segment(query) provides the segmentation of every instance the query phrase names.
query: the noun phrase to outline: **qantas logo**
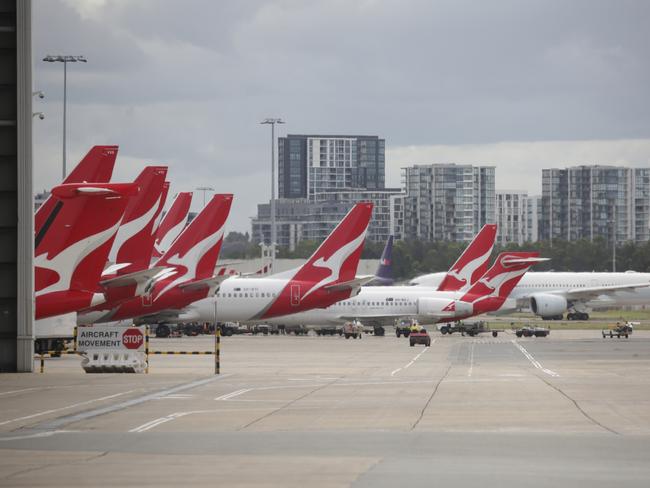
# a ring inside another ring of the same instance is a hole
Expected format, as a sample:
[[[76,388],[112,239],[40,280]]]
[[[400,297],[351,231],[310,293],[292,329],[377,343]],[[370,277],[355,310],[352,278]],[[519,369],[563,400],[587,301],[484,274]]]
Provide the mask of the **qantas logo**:
[[[358,237],[339,249],[327,259],[321,257],[312,263],[312,266],[330,270],[330,275],[315,284],[303,295],[303,300],[313,292],[329,284],[334,283],[339,280],[342,265],[349,257],[363,245],[366,233],[365,229]]]
[[[472,284],[471,279],[476,270],[487,262],[492,252],[492,245],[486,253],[470,261],[464,265],[461,262],[458,267],[450,270],[447,275],[454,278],[463,284],[463,286],[470,285]]]
[[[490,297],[498,297],[505,298],[502,294],[501,288],[507,283],[514,279],[516,279],[526,273],[528,267],[518,270],[500,273],[492,277],[481,278],[477,284],[483,285],[485,287],[485,291],[478,296],[475,296],[471,303],[477,302]]]
[[[159,198],[145,214],[135,219],[120,226],[109,256],[109,261],[116,264],[117,256],[122,246],[150,223],[154,216],[160,204],[161,194]]]
[[[58,291],[63,291],[69,289],[71,284],[72,276],[78,265],[82,260],[109,240],[115,235],[119,226],[119,221],[114,226],[101,232],[87,237],[71,245],[53,257],[49,257],[49,253],[45,252],[39,255],[34,258],[34,267],[47,270],[58,274],[58,280],[51,282],[43,289],[36,291],[35,295],[37,296]]]
[[[224,232],[224,225],[222,227],[196,244],[186,253],[181,258],[180,252],[168,258],[166,264],[177,267],[179,275],[157,294],[156,300],[169,290],[181,283],[196,278],[197,267],[201,259],[222,240]]]

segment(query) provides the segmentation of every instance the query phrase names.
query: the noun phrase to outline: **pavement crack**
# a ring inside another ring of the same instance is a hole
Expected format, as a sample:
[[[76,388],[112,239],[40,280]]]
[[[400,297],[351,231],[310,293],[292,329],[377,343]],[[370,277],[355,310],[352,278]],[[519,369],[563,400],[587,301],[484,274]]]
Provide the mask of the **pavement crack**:
[[[441,383],[445,380],[449,373],[453,365],[449,364],[445,372],[440,379],[436,384],[433,390],[426,403],[422,409],[418,418],[413,424],[410,429],[410,431],[413,431],[421,421],[426,410],[430,404],[437,392]]]
[[[535,375],[536,376],[547,385],[555,390],[571,402],[572,402],[579,412],[587,419],[594,424],[607,431],[613,434],[618,435],[622,435],[621,433],[610,428],[600,422],[590,415],[580,406],[578,402],[566,393],[560,388],[541,376]]]
[[[302,395],[290,401],[276,409],[255,419],[248,423],[237,429],[237,431],[241,431],[246,429],[251,426],[289,407],[299,401],[337,382],[341,378],[337,378],[337,379],[330,382],[317,387]]]

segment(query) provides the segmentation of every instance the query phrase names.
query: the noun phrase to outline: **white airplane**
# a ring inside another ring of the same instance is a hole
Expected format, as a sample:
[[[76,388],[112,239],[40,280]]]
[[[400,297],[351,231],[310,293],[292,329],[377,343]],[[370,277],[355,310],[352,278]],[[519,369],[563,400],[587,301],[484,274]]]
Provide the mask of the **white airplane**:
[[[378,326],[392,324],[396,318],[413,317],[424,323],[456,321],[499,309],[507,299],[512,289],[531,266],[546,259],[538,257],[538,252],[506,252],[499,255],[490,269],[467,290],[441,291],[429,287],[395,286],[364,287],[357,296],[337,303],[324,309],[317,309],[265,321],[269,323],[289,325],[316,324],[322,325],[339,324],[354,320],[359,320],[368,325]]]
[[[510,299],[498,312],[505,313],[521,309],[530,309],[533,313],[546,319],[561,319],[567,310],[567,320],[587,320],[592,309],[636,305],[645,305],[650,303],[650,273],[628,272],[619,273],[603,272],[532,272],[526,274],[512,292]],[[433,273],[414,278],[408,284],[430,288],[437,286],[444,278],[447,273]]]

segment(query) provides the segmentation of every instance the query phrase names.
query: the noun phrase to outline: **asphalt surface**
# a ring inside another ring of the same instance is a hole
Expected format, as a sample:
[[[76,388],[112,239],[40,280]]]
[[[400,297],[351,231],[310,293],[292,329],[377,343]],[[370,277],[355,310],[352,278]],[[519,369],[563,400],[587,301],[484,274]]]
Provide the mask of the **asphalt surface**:
[[[365,336],[361,341],[336,337],[242,336],[223,338],[220,376],[214,376],[212,356],[152,356],[150,375],[84,374],[75,355],[47,361],[45,374],[0,375],[0,486],[292,486],[335,487],[430,486],[443,483],[447,486],[650,486],[650,332],[637,331],[630,339],[602,339],[599,331],[555,331],[547,338],[517,338],[511,333],[475,338],[434,334],[432,347],[410,347],[405,339]],[[212,337],[152,340],[153,350],[212,350]]]

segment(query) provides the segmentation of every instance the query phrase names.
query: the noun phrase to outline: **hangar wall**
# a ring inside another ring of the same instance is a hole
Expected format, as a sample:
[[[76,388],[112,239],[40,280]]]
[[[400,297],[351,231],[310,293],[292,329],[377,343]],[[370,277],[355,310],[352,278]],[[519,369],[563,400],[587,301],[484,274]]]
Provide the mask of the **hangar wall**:
[[[0,0],[0,371],[32,371],[33,367],[33,211],[31,203],[32,195],[32,109],[31,0]]]

